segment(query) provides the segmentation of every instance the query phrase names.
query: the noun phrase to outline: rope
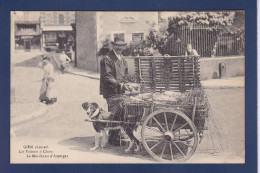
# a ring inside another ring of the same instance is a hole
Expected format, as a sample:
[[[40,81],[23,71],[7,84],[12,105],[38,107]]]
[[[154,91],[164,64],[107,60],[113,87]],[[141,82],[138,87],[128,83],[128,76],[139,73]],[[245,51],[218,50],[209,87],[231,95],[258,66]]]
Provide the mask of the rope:
[[[206,119],[208,126],[208,131],[207,136],[209,141],[211,141],[212,145],[212,146],[214,153],[218,153],[217,152],[215,147],[217,146],[215,142],[214,143],[213,135],[214,131],[216,133],[217,139],[222,152],[225,151],[224,146],[225,145],[228,150],[228,145],[226,141],[224,142],[222,135],[221,135],[219,127],[217,126],[215,114],[212,111],[212,109],[209,105],[209,113],[211,115],[207,118]]]
[[[210,138],[209,138],[213,145],[212,146],[214,153],[216,153],[215,147],[213,146],[215,146],[212,135],[211,131],[211,127],[209,119],[208,120],[208,125],[209,123],[208,130],[209,133],[208,134]]]
[[[224,141],[221,134],[219,129],[217,125],[215,124],[217,124],[216,121],[214,113],[213,112],[211,117],[210,115],[210,118],[212,122],[212,124],[216,130],[216,133],[218,138],[220,142],[220,145],[222,149],[222,151],[224,151],[224,147],[221,145],[225,143],[226,145],[227,150],[228,148],[228,146],[226,142],[224,142]]]

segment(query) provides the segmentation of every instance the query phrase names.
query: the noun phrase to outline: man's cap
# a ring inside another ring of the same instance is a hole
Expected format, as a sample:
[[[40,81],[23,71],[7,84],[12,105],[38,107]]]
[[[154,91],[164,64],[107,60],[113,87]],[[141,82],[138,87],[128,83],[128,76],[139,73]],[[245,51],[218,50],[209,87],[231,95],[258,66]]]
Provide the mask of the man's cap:
[[[127,43],[123,41],[119,41],[115,42],[111,41],[111,44],[114,45],[123,46],[127,45]]]

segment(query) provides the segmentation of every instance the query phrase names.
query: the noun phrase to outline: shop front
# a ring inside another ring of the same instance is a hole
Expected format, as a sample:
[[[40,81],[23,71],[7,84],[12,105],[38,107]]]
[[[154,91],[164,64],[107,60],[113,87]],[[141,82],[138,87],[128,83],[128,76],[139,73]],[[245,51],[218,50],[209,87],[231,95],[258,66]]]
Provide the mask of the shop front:
[[[39,35],[35,36],[16,36],[15,39],[15,49],[18,50],[23,50],[27,51],[36,50],[40,50],[41,48],[41,36]]]
[[[58,52],[63,50],[65,51],[69,51],[71,46],[73,46],[74,42],[74,39],[73,35],[72,28],[71,26],[66,27],[62,26],[61,27],[57,26],[58,27],[50,27],[46,28],[46,27],[42,29],[43,33],[42,35],[43,39],[43,46],[46,51],[56,51]]]
[[[15,25],[15,50],[31,51],[36,50],[41,50],[41,34],[39,28],[39,22],[17,22]]]

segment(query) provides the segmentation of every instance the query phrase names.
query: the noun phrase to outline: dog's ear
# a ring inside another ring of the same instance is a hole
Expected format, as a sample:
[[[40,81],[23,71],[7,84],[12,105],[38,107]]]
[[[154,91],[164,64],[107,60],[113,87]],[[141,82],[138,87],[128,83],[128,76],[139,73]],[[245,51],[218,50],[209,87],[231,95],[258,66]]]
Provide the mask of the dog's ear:
[[[89,107],[89,103],[88,102],[84,102],[82,105],[82,108],[86,111],[87,111]]]
[[[96,109],[100,106],[96,103],[95,102],[91,103],[94,108]]]

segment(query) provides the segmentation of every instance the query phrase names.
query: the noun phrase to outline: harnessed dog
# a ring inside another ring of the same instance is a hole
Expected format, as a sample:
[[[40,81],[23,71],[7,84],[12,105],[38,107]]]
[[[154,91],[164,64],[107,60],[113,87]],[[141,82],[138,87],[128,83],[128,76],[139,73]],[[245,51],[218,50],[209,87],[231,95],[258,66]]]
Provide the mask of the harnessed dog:
[[[96,132],[95,135],[95,146],[90,149],[92,151],[97,150],[100,146],[99,142],[100,134],[102,134],[102,138],[101,147],[105,147],[107,139],[106,135],[106,131],[109,130],[116,129],[120,129],[121,133],[125,134],[130,138],[130,142],[129,147],[124,151],[126,152],[130,152],[134,144],[134,142],[137,146],[137,148],[133,151],[137,152],[140,151],[140,144],[139,140],[133,135],[134,128],[135,130],[137,126],[136,124],[132,124],[112,125],[111,123],[107,122],[93,122],[93,126]],[[97,103],[92,103],[86,102],[82,104],[83,109],[85,110],[87,114],[89,119],[94,120],[110,120],[112,119],[110,118],[114,116],[109,112],[104,111]]]

